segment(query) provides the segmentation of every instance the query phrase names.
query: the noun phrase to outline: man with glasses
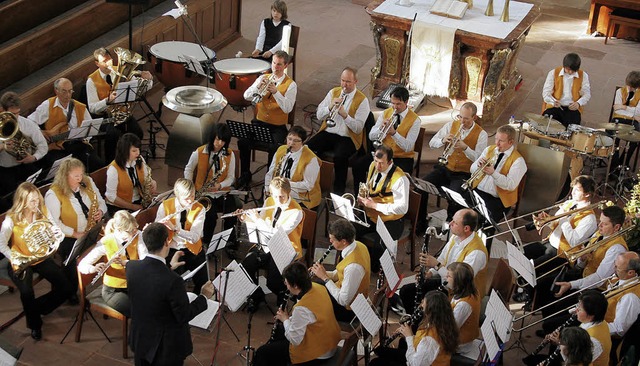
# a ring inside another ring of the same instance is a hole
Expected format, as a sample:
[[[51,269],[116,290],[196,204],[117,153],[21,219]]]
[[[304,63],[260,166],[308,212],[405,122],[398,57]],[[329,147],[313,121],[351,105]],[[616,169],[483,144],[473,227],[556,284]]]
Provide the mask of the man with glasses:
[[[317,157],[304,143],[307,137],[307,132],[301,126],[293,126],[287,135],[286,144],[279,147],[265,177],[265,187],[269,187],[271,180],[275,177],[280,177],[289,179],[291,187],[291,197],[301,205],[309,209],[315,209],[319,204],[321,200],[321,194],[319,176],[321,162]]]
[[[28,118],[36,122],[43,130],[43,134],[48,143],[49,150],[53,153],[53,150],[58,150],[56,157],[62,157],[69,154],[85,163],[88,172],[94,171],[104,166],[104,162],[98,157],[91,145],[81,140],[66,140],[63,134],[71,128],[76,128],[81,126],[83,121],[92,119],[85,104],[72,99],[74,91],[72,82],[65,78],[59,78],[54,83],[54,92],[57,95],[46,100],[41,104],[37,108]]]
[[[471,165],[481,154],[488,144],[488,135],[477,122],[477,106],[471,102],[466,102],[461,106],[460,111],[456,119],[444,125],[428,143],[431,148],[436,149],[453,144],[450,155],[436,165],[432,171],[422,179],[434,184],[440,191],[443,186],[452,189],[460,186],[463,181],[469,178]],[[424,218],[419,222],[417,230],[422,233],[427,227],[428,192],[421,192],[422,197],[419,218]],[[452,217],[455,211],[449,209],[448,218]]]

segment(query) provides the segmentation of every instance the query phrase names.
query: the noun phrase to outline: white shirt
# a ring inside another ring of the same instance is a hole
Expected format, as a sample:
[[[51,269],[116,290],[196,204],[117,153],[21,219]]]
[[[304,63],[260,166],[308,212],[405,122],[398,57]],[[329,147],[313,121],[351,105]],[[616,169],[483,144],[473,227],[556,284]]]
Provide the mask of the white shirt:
[[[385,215],[404,215],[407,213],[409,205],[409,181],[405,174],[393,184],[392,184],[390,188],[393,194],[393,203],[377,203],[375,210]],[[386,177],[393,165],[391,163],[384,172],[378,172],[375,168],[371,178],[370,186],[374,189],[384,184]],[[378,182],[377,186],[373,186],[376,181],[378,173],[381,173],[381,177]]]
[[[391,137],[398,146],[401,149],[405,152],[413,151],[421,126],[421,121],[418,116],[409,130],[406,137],[404,137],[398,133],[391,136]],[[378,139],[384,120],[384,113],[381,113],[376,122],[376,123],[369,132],[369,137],[371,141]],[[408,114],[409,108],[407,108],[402,112],[400,114],[400,121],[404,120]],[[391,123],[395,123],[395,114],[391,114]],[[385,135],[381,138],[384,139]]]
[[[408,348],[405,354],[408,366],[430,366],[436,358],[440,350],[440,346],[435,339],[429,336],[423,337],[415,349],[413,345],[413,340],[414,336],[405,337]]]
[[[366,97],[358,107],[353,118],[348,113],[346,119],[343,119],[337,112],[335,119],[336,125],[333,127],[327,127],[325,131],[334,134],[345,137],[349,137],[349,130],[355,134],[360,134],[364,127],[370,112],[370,107],[368,99]],[[323,121],[329,116],[331,103],[333,98],[331,90],[330,90],[325,97],[322,102],[318,105],[316,114],[319,121]],[[356,94],[357,89],[355,87],[354,90],[346,95],[346,99],[343,105],[345,111],[349,111],[354,97]]]
[[[498,197],[496,187],[509,191],[515,190],[518,186],[527,169],[526,163],[522,157],[517,158],[513,163],[506,176],[500,173],[500,172],[506,161],[515,149],[515,145],[505,151],[503,157],[492,175],[485,175],[485,176],[478,186],[478,189],[495,197]],[[478,162],[480,158],[478,158],[472,165],[470,171],[472,173],[478,169]],[[481,157],[487,157],[489,146],[482,152]],[[495,150],[496,157],[499,154],[497,146],[496,145]]]
[[[592,352],[593,355],[592,358],[594,361],[602,354],[603,350],[602,344],[595,338],[594,337],[590,337],[591,340],[593,345]],[[587,330],[592,327],[599,324],[600,323],[589,322],[588,323],[584,323],[580,324],[580,328]]]
[[[10,215],[6,215],[1,225],[0,230],[0,253],[4,255],[7,259],[11,258],[11,253],[10,242],[13,232],[14,223]],[[50,222],[54,223],[52,216],[49,211],[47,218]]]
[[[255,49],[266,52],[267,51],[271,51],[269,52],[274,53],[277,51],[282,49],[282,39],[275,45],[269,50],[263,50],[264,42],[266,38],[266,31],[264,23],[266,21],[271,21],[276,28],[281,22],[281,21],[276,22],[272,19],[268,19],[260,22],[259,36],[257,37]]]
[[[170,244],[171,248],[178,249],[186,248],[186,244],[185,240],[191,243],[195,243],[202,237],[205,217],[205,211],[203,208],[195,218],[192,223],[190,230],[186,230],[181,227],[180,218],[181,214],[174,216],[175,226],[177,230]],[[168,215],[165,211],[164,204],[159,204],[155,222],[159,221]],[[180,212],[186,208],[187,215],[191,208],[187,208],[181,205],[179,201],[175,198],[175,212]]]
[[[27,118],[35,122],[39,125],[43,125],[48,121],[49,117],[49,100],[47,99],[37,107],[35,111]],[[78,126],[77,111],[74,107],[70,120],[68,124],[70,128],[75,128]],[[73,100],[69,102],[69,104],[66,109],[61,105],[57,96],[54,101],[54,108],[60,108],[65,116],[66,118],[70,106],[73,102]],[[84,121],[92,119],[88,109],[85,109],[83,120]]]
[[[563,78],[563,92],[560,101],[561,106],[568,106],[573,103],[572,88],[574,79],[579,78],[578,72],[576,72],[571,75],[565,74],[563,67],[558,74]],[[547,75],[542,92],[543,101],[550,104],[554,104],[556,100],[553,96],[555,70],[553,68]],[[591,98],[589,78],[587,73],[583,71],[583,79],[581,88],[579,93],[580,97],[577,101],[583,107]]]
[[[293,310],[290,318],[284,321],[285,336],[293,346],[299,346],[302,342],[307,329],[307,326],[316,322],[317,320],[312,311],[303,306],[296,306]],[[336,347],[330,351],[317,358],[320,359],[324,359],[331,358],[336,351]]]
[[[602,284],[602,280],[609,277],[614,274],[615,270],[614,262],[617,255],[626,252],[625,247],[620,244],[615,244],[606,251],[603,259],[595,272],[583,278],[575,280],[570,282],[572,289],[580,289],[589,287],[599,282]],[[606,240],[605,236],[604,240]]]
[[[478,137],[475,149],[468,147],[464,150],[465,156],[471,161],[477,160],[488,145],[488,133],[482,129]],[[445,145],[444,139],[451,133],[451,131],[453,120],[444,125],[429,142],[429,146],[434,149],[440,148]],[[461,140],[464,140],[470,132],[475,126],[475,121],[471,127],[468,129],[463,128],[461,122],[460,135]]]
[[[18,126],[20,132],[26,137],[31,138],[36,147],[36,151],[32,154],[38,161],[48,153],[48,145],[38,125],[32,121],[22,116],[17,116]],[[6,151],[6,143],[5,148],[0,151],[0,166],[8,168],[20,165],[17,161],[17,159]]]
[[[447,265],[456,261],[462,251],[471,241],[476,236],[476,232],[462,240],[457,236],[452,236],[451,240],[444,247],[437,259],[441,266],[437,272],[434,267],[429,270],[434,274],[439,274],[443,283],[446,279],[447,269],[446,270]],[[473,268],[474,276],[481,270],[485,268],[487,264],[487,257],[484,252],[477,250],[469,252],[462,262],[469,264]]]
[[[573,247],[587,240],[597,229],[597,220],[595,215],[591,214],[584,217],[578,222],[575,228],[571,227],[570,219],[576,214],[559,219],[558,224],[549,237],[549,243],[556,249],[559,247],[560,239],[563,235],[571,247]],[[575,204],[577,209],[582,208],[591,204],[587,201],[575,202],[571,200],[568,200],[566,206],[571,207]],[[554,216],[565,212],[563,204]]]
[[[188,163],[185,167],[184,174],[184,178],[191,180],[194,180],[196,174],[196,170],[198,163],[198,154],[197,150],[191,153]],[[230,160],[228,166],[226,167],[227,175],[226,179],[220,182],[221,188],[227,188],[232,186],[235,180],[235,154],[231,153]],[[208,163],[212,170],[212,174],[216,173],[215,169],[215,165],[213,163],[216,153],[210,155]],[[209,152],[208,146],[205,146],[203,153],[208,154]],[[220,167],[222,170],[222,160],[223,158],[220,153]]]
[[[451,303],[453,306],[453,314],[459,330],[463,324],[464,324],[472,313],[472,308],[470,304],[459,299],[452,298]],[[474,346],[473,341],[463,344],[459,344],[456,350],[456,353],[464,354],[469,352]]]
[[[262,211],[259,219],[254,222],[259,230],[267,235],[269,240],[277,228],[282,228],[288,236],[300,223],[304,219],[304,214],[302,210],[294,209],[285,209],[290,205],[291,197],[284,204],[280,205],[283,209],[276,223],[275,229],[272,224],[273,220],[273,217],[267,217],[267,210]],[[272,214],[275,215],[277,209],[273,209]],[[266,207],[266,200],[263,207]]]
[[[111,203],[115,202],[117,195],[118,190],[119,178],[117,169],[113,166],[109,165],[107,170],[107,174],[105,196],[106,200]],[[130,202],[135,202],[141,199],[141,196],[138,188],[134,186],[132,192],[132,201]],[[136,160],[131,162],[127,162],[125,166],[125,170],[130,167],[136,167]],[[137,169],[134,169],[134,173],[138,180],[140,180]],[[128,172],[126,172],[128,177],[129,177]],[[146,163],[144,165],[146,168]]]
[[[97,89],[94,82],[92,78],[87,78],[86,86],[87,98],[87,106],[90,112],[94,114],[101,114],[106,110],[107,106],[108,96],[101,100],[99,99]],[[150,90],[153,86],[153,80],[149,79],[151,80],[147,80],[147,90]],[[99,68],[98,71],[103,80],[106,82],[106,78],[107,74],[103,73]],[[113,82],[117,79],[115,72],[110,74]],[[141,80],[143,79],[134,76],[133,80]]]
[[[614,110],[615,113],[623,116],[628,119],[633,119],[636,113],[637,107],[630,106],[626,106],[622,109]],[[627,101],[622,99],[622,88],[619,88],[616,91],[613,104],[617,104],[624,105]],[[640,92],[640,90],[637,89],[633,91],[636,93]],[[629,92],[628,86],[622,87],[627,88],[627,92]]]
[[[327,272],[327,274],[331,280],[326,283],[325,285],[328,291],[340,306],[347,306],[351,304],[356,295],[361,282],[365,275],[365,268],[360,264],[354,262],[344,267],[343,279],[341,287],[337,287],[334,281],[337,280],[337,270]],[[342,251],[341,255],[343,259],[356,249],[356,242],[354,241]]]
[[[276,102],[282,111],[287,114],[293,110],[295,104],[297,93],[297,85],[293,79],[283,96],[279,91],[272,95],[271,94],[266,98],[271,97],[275,98]],[[259,76],[256,80],[244,93],[244,98],[247,100],[251,100],[255,94],[259,91],[259,86],[265,76],[264,74]],[[285,73],[282,76],[274,80],[276,87],[280,85],[285,77]]]
[[[78,265],[78,271],[83,274],[96,273],[95,263],[104,256],[108,256],[104,245],[102,238],[91,251],[82,259]],[[148,251],[145,244],[144,244],[141,231],[138,231],[137,240],[137,247],[138,259],[141,260],[145,258],[148,254]],[[122,248],[125,243],[118,243],[118,249]]]
[[[291,189],[291,197],[296,200],[309,199],[308,194],[307,193],[312,190],[316,182],[319,177],[320,167],[318,158],[313,158],[306,166],[303,175],[303,179],[300,181],[296,181],[290,180]],[[290,152],[289,154],[285,154],[281,167],[280,176],[284,176],[284,172],[288,158],[294,159],[290,170],[292,177],[295,172],[299,163],[303,150],[302,148],[296,152]],[[268,188],[273,177],[276,163],[275,157],[271,162],[269,169],[265,175],[265,187]]]
[[[53,218],[53,223],[60,227],[63,233],[68,237],[72,236],[74,232],[73,228],[63,224],[61,220],[61,203],[53,190],[49,189],[44,196],[45,204],[50,214]],[[76,223],[77,232],[84,232],[87,224],[87,219],[84,215],[80,204],[73,194],[68,197],[77,218],[77,225]],[[99,204],[99,208],[103,213],[103,214],[107,212],[107,206],[93,180],[87,176],[92,189],[95,193]],[[85,189],[79,189],[83,202],[90,210],[91,206],[91,200]]]
[[[635,293],[630,291],[623,295],[619,300],[616,306],[615,315],[613,322],[608,323],[609,329],[611,335],[624,336],[635,321],[640,313],[640,299]],[[638,277],[634,277],[626,280],[620,280],[617,286],[622,287],[638,280]]]

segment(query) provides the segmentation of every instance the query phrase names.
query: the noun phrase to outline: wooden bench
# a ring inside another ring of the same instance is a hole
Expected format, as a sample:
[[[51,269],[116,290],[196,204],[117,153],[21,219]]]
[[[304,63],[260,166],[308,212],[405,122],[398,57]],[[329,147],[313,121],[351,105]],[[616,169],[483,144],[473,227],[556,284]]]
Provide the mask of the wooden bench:
[[[640,29],[640,11],[636,11],[624,9],[616,9],[610,13],[609,20],[605,37],[604,44],[607,44],[609,37],[615,36],[618,32],[620,25],[624,26]]]

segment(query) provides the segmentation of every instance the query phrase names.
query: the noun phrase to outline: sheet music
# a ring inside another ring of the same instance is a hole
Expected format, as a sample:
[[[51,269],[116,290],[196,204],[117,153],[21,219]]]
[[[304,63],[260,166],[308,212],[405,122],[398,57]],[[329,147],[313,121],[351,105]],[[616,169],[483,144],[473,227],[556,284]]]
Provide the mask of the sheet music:
[[[232,312],[236,312],[245,302],[250,295],[258,288],[258,285],[254,284],[242,265],[237,263],[234,259],[227,267],[228,268],[234,270],[228,274],[229,278],[228,279],[229,284],[225,296],[225,304]],[[213,282],[214,286],[217,290],[221,299],[226,286],[226,279],[227,273],[223,271]]]
[[[64,266],[67,266],[69,262],[71,259],[72,255],[77,254],[78,249],[77,248],[79,244],[80,246],[80,240],[78,239],[76,239],[73,244],[71,252],[70,252],[68,257],[63,261]]]
[[[116,104],[135,101],[137,96],[138,88],[139,83],[138,80],[133,80],[131,81],[118,83],[116,91],[117,95],[116,98],[109,104]]]
[[[396,289],[400,281],[400,279],[394,265],[394,262],[388,250],[385,250],[380,259],[380,264],[382,268],[390,290]]]
[[[295,258],[297,254],[291,243],[288,236],[284,230],[280,227],[268,242],[268,247],[273,259],[277,266],[280,273],[282,274],[284,268],[292,262]]]
[[[450,198],[460,205],[466,208],[469,208],[469,206],[465,199],[463,198],[461,194],[450,189],[446,187],[442,186],[441,188],[443,189]]]
[[[441,195],[436,186],[429,182],[416,177],[414,177],[407,173],[405,173],[417,188],[430,194],[438,196],[442,196]]]
[[[2,348],[0,348],[0,366],[13,366],[17,364],[17,359],[10,354]]]
[[[187,270],[182,276],[183,280],[186,281],[190,279],[200,270],[207,264],[207,263],[206,259],[204,262],[197,267],[192,271]]]
[[[507,343],[510,337],[513,315],[505,305],[496,291],[492,289],[485,313],[486,316],[485,321],[493,321],[494,323],[496,332],[498,336],[502,341],[502,343]]]
[[[536,285],[535,267],[532,260],[530,260],[516,247],[507,241],[508,257],[509,266],[512,268],[525,279],[527,283],[533,287],[537,286]]]
[[[231,234],[234,229],[233,227],[221,232],[214,235],[211,240],[209,246],[207,250],[206,255],[213,253],[213,252],[224,248],[228,242]]]
[[[51,167],[45,179],[46,180],[48,180],[53,179],[58,170],[60,165],[63,161],[72,157],[72,155],[70,154],[66,156],[55,161],[54,162]]]
[[[331,199],[333,202],[334,209],[336,214],[352,222],[356,221],[351,202],[347,199],[337,195],[333,193],[330,193]]]
[[[350,306],[352,310],[360,321],[360,322],[369,333],[373,336],[377,334],[379,330],[382,325],[382,321],[380,319],[374,311],[369,303],[366,299],[362,294],[358,294]]]
[[[384,224],[380,216],[378,216],[376,226],[376,230],[385,246],[389,251],[394,261],[397,257],[397,241],[392,238],[388,230]]]
[[[38,177],[42,172],[42,169],[40,169],[34,173],[27,178],[26,179],[27,182],[31,183],[35,183]]]
[[[189,320],[189,325],[203,329],[208,330],[220,307],[220,303],[211,299],[207,299],[207,309],[196,316],[190,321]],[[199,296],[191,292],[187,292],[188,297],[190,302],[194,301],[197,297]]]
[[[414,284],[416,283],[416,276],[415,274],[410,276],[402,278],[398,287],[398,290],[395,292],[399,292],[399,289],[405,285]]]
[[[500,351],[500,348],[494,332],[490,321],[485,320],[481,326],[480,330],[484,340],[486,347],[488,356],[491,361],[497,356]]]
[[[490,258],[508,258],[508,252],[506,244],[502,241],[497,238],[494,238],[492,243],[491,248]]]
[[[492,219],[485,202],[478,194],[475,190],[472,193],[475,199],[478,204],[476,208],[486,219],[494,225],[495,225],[494,221]]]
[[[175,19],[179,18],[182,14],[180,9],[174,8],[164,13],[162,16],[170,16],[174,18]]]
[[[178,55],[178,60],[182,61],[186,63],[186,68],[191,71],[193,71],[201,75],[205,76],[206,74],[205,70],[204,70],[200,61],[193,57],[189,55],[184,54],[182,55]]]

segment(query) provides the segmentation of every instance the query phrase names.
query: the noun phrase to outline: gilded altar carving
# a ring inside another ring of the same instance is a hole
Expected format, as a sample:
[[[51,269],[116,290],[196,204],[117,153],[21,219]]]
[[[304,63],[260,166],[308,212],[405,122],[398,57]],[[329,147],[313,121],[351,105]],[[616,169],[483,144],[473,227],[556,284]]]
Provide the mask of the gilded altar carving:
[[[385,53],[387,57],[385,69],[385,74],[391,76],[395,76],[398,70],[399,61],[400,45],[400,41],[394,38],[389,37],[385,37],[383,42]]]
[[[371,70],[372,84],[374,84],[376,79],[380,76],[381,71],[382,57],[380,46],[380,39],[381,35],[384,31],[384,26],[379,25],[372,21],[370,21],[370,28],[373,34],[375,48],[376,54],[376,64]]]
[[[506,87],[505,82],[508,83],[508,78],[506,78],[504,74],[505,66],[512,52],[512,49],[506,48],[508,49],[494,50],[489,65],[484,84],[484,93],[485,97],[490,96],[494,97],[501,92],[504,87]]]
[[[459,92],[461,88],[461,71],[460,67],[461,49],[461,43],[458,41],[454,41],[452,56],[452,65],[450,73],[449,94],[449,98],[454,99],[457,97]]]
[[[482,66],[482,60],[475,56],[469,56],[465,58],[465,67],[467,74],[467,80],[468,80],[466,89],[467,95],[477,95],[479,91],[480,87],[480,77]]]

